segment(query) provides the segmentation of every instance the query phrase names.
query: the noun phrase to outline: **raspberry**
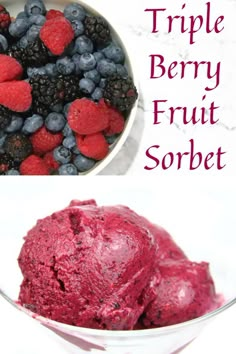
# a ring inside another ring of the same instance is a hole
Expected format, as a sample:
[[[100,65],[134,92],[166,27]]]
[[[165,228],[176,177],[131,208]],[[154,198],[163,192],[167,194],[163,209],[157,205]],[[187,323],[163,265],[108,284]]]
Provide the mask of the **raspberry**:
[[[45,127],[42,127],[41,129],[36,132],[32,135],[31,140],[33,147],[34,152],[37,154],[44,154],[52,150],[61,144],[63,139],[63,135],[61,133],[53,134],[47,131]]]
[[[47,20],[43,26],[40,31],[40,38],[46,47],[55,55],[61,55],[64,51],[67,46],[71,43],[74,37],[74,32],[71,24],[66,18],[62,17],[57,17],[50,20]]]
[[[9,56],[0,54],[0,69],[1,67],[0,74],[0,82],[15,80],[20,78],[23,72],[23,69],[19,62],[13,58],[12,58]]]
[[[69,109],[68,116],[68,123],[72,130],[81,135],[88,135],[100,132],[107,128],[109,124],[109,119],[107,114],[104,114],[104,110],[99,107],[96,103],[88,99],[84,98],[85,99],[78,99],[74,101],[71,105]]]
[[[11,22],[11,18],[9,13],[5,8],[4,6],[0,5],[0,34],[7,35],[8,35],[8,29]]]
[[[53,151],[49,151],[51,152],[46,153],[43,158],[43,159],[50,171],[51,172],[53,172],[58,169],[60,165],[59,164],[54,158],[53,153]]]
[[[125,122],[124,118],[121,112],[120,112],[116,109],[115,108],[110,106],[105,103],[104,99],[101,99],[99,102],[99,106],[101,106],[103,108],[104,112],[109,118],[109,124],[108,128],[104,130],[105,137],[106,136],[111,136],[117,134],[119,134],[124,130]]]
[[[32,104],[31,87],[29,83],[24,81],[12,81],[10,82],[6,82],[0,83],[0,104],[15,112],[23,112],[28,111]]]
[[[43,159],[35,155],[31,155],[21,163],[20,167],[20,171],[21,175],[49,175],[49,170],[46,164]]]
[[[83,155],[90,158],[97,160],[101,160],[106,157],[109,151],[109,146],[103,134],[101,133],[95,133],[97,134],[93,134],[85,136],[80,136],[78,135],[76,139],[78,148]]]
[[[54,18],[60,17],[64,17],[64,15],[61,11],[52,9],[48,11],[46,15],[46,19],[49,20],[53,19]]]

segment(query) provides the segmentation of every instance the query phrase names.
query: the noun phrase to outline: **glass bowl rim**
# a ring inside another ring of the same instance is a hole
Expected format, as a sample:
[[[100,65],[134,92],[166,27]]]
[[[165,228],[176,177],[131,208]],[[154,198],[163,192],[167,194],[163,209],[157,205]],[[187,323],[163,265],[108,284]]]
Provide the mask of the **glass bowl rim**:
[[[12,305],[17,309],[25,313],[32,318],[41,322],[41,324],[61,330],[65,329],[68,334],[68,331],[79,332],[83,335],[99,337],[115,338],[122,337],[135,338],[139,337],[154,336],[163,335],[174,332],[180,329],[193,325],[193,326],[212,318],[221,313],[235,304],[236,304],[236,297],[227,302],[222,306],[204,315],[191,320],[169,326],[147,329],[120,331],[122,330],[114,331],[108,330],[94,329],[70,325],[55,321],[39,315],[25,308],[21,305],[14,301],[0,288],[0,295]]]

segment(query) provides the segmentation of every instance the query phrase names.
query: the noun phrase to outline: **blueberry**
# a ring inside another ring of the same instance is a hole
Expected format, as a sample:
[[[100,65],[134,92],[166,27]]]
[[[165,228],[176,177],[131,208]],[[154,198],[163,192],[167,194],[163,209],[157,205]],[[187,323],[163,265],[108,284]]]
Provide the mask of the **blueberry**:
[[[11,169],[7,171],[6,174],[7,175],[11,175],[12,176],[16,175],[20,175],[19,171],[14,169]]]
[[[37,37],[38,39],[39,35],[39,34],[41,27],[37,25],[32,25],[29,29],[26,34],[26,39],[27,37],[28,42],[34,42]]]
[[[66,56],[66,57],[61,58],[57,60],[56,65],[56,67],[59,73],[65,75],[67,75],[72,74],[75,68],[75,64],[74,63],[70,57]]]
[[[59,104],[55,105],[51,108],[53,112],[60,113],[64,112],[63,111],[63,105],[61,103],[57,103]]]
[[[17,45],[20,49],[21,48],[25,49],[28,45],[29,43],[26,35],[22,37],[21,37],[19,41],[18,40]]]
[[[46,73],[48,76],[53,77],[57,76],[58,74],[57,68],[55,64],[51,63],[48,63],[45,67]]]
[[[34,15],[40,15],[38,14],[44,15],[46,13],[46,9],[44,4],[42,0],[27,0],[26,4],[24,9],[26,14],[29,16]]]
[[[4,36],[0,34],[0,53],[4,53],[6,52],[8,48],[8,44],[7,40]]]
[[[63,113],[65,116],[66,117],[67,117],[71,103],[67,103],[64,107],[63,109]],[[67,125],[66,125],[64,129],[67,129]]]
[[[24,125],[22,129],[23,133],[27,134],[31,134],[35,132],[43,126],[44,122],[43,118],[39,115],[35,114],[33,116],[29,117],[25,120]]]
[[[62,132],[65,137],[69,137],[69,136],[73,135],[73,131],[72,130],[68,124],[67,122]],[[67,105],[64,107],[65,108]],[[69,103],[68,105],[70,105]]]
[[[80,151],[79,149],[78,149],[77,145],[73,147],[72,150],[73,154],[77,155],[82,153]]]
[[[73,164],[66,164],[61,166],[60,166],[58,170],[60,176],[61,175],[78,175],[78,172],[76,168]]]
[[[128,77],[128,72],[126,68],[126,67],[121,64],[117,64],[116,66],[117,70],[117,74],[121,76],[122,77]]]
[[[110,45],[103,49],[103,53],[105,54],[106,58],[110,59],[111,60],[117,64],[119,63],[123,63],[125,58],[125,55],[121,47],[120,47],[113,43],[110,44]]]
[[[95,83],[92,80],[84,78],[80,80],[79,85],[81,91],[85,94],[90,94],[94,91],[95,87]]]
[[[10,24],[9,29],[9,33],[14,37],[21,37],[26,33],[29,28],[30,24],[28,19],[26,18],[24,19],[17,19]]]
[[[0,136],[0,150],[2,148],[5,142],[5,140],[7,136],[7,134],[4,134],[2,131],[2,134]]]
[[[117,135],[113,135],[111,136],[107,136],[105,137],[107,142],[108,142],[109,145],[111,145],[116,141],[118,136]]]
[[[96,69],[94,69],[89,71],[88,71],[84,73],[84,77],[91,80],[96,84],[98,84],[99,83],[101,78],[100,75]]]
[[[68,149],[63,146],[58,146],[60,147],[55,148],[53,152],[53,155],[56,161],[62,164],[66,164],[70,162],[72,157],[72,155],[69,149]]]
[[[83,71],[88,71],[94,69],[96,65],[96,61],[94,57],[91,53],[85,53],[81,55],[79,63],[79,68]]]
[[[58,113],[54,112],[51,112],[47,117],[45,121],[45,125],[48,130],[52,132],[59,132],[65,127],[66,121],[63,114]]]
[[[31,78],[37,75],[46,75],[46,71],[45,67],[36,68],[32,68],[30,66],[27,70],[27,74],[29,78]]]
[[[80,154],[76,156],[74,160],[74,164],[77,168],[79,172],[85,172],[89,170],[94,167],[95,163],[95,161]]]
[[[101,87],[96,87],[94,91],[91,96],[92,99],[97,102],[101,100],[99,99],[102,99],[103,95],[103,89],[99,88]]]
[[[93,51],[93,43],[89,38],[84,35],[80,36],[75,40],[74,52],[77,53],[81,54],[88,53],[92,53]]]
[[[67,5],[64,10],[64,15],[69,21],[78,20],[83,21],[86,15],[85,9],[80,5],[76,3],[71,3]]]
[[[33,24],[40,26],[43,26],[46,21],[46,20],[45,16],[38,14],[40,15],[31,15],[29,18],[29,19],[30,24],[34,25]]]
[[[10,125],[4,130],[8,133],[13,133],[18,131],[22,128],[23,124],[23,118],[19,116],[15,115],[13,115],[12,118]]]
[[[75,20],[71,21],[71,24],[75,34],[75,37],[79,37],[78,36],[83,34],[84,32],[84,27],[83,23],[79,20]]]
[[[105,78],[101,78],[99,85],[100,88],[104,89],[106,86],[106,79]]]
[[[27,14],[23,11],[19,13],[18,14],[16,17],[16,19],[23,19],[28,18]]]
[[[97,65],[97,69],[100,74],[104,77],[108,77],[116,73],[116,64],[109,59],[102,59]]]
[[[75,73],[76,75],[80,75],[81,73],[80,66],[79,68],[80,58],[80,54],[77,53],[73,55],[72,58],[73,61],[75,65]]]
[[[101,52],[94,52],[93,54],[95,58],[97,63],[101,60],[105,58],[104,54],[100,51]]]
[[[76,140],[74,135],[71,135],[67,137],[63,140],[63,146],[66,148],[70,150],[75,146],[76,146]]]

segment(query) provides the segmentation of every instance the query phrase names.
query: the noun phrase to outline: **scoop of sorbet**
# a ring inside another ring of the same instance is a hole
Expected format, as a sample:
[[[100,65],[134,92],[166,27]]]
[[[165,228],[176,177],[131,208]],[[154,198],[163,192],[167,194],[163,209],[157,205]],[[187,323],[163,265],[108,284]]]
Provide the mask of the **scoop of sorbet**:
[[[208,263],[204,262],[199,263],[191,262],[187,260],[162,262],[159,266],[159,270],[161,275],[161,280],[157,288],[157,295],[155,300],[148,305],[141,319],[141,323],[146,327],[150,328],[170,325],[179,323],[196,318],[220,306],[220,304],[215,292],[214,283],[209,271]]]
[[[132,329],[147,305],[156,295],[154,289],[159,280],[155,262],[157,247],[154,237],[147,227],[142,222],[142,218],[125,206],[103,207],[97,207],[95,201],[91,200],[87,202],[73,201],[69,207],[37,222],[36,226],[28,232],[18,260],[24,277],[19,296],[20,303],[41,315],[57,321],[73,325],[93,328],[108,329]]]

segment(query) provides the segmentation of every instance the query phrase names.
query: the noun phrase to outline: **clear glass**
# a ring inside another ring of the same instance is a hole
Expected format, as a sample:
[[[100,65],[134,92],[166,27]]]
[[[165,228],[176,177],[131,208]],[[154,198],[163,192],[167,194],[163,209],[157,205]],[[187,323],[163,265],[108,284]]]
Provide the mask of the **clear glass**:
[[[172,179],[158,177],[158,184],[156,178],[140,179],[116,177],[95,177],[96,181],[89,178],[71,179],[61,183],[61,179],[42,179],[38,178],[26,179],[11,179],[1,179],[1,208],[0,265],[1,272],[0,281],[1,294],[18,309],[26,313],[79,347],[84,354],[90,350],[94,353],[131,354],[170,354],[178,350],[194,339],[211,320],[229,307],[236,303],[236,266],[235,258],[236,240],[235,236],[236,230],[235,208],[236,192],[234,179],[181,179],[175,178],[175,184]],[[70,198],[85,199],[95,197],[100,205],[125,204],[144,216],[166,228],[191,259],[197,261],[205,260],[210,262],[212,276],[215,281],[217,292],[224,295],[225,302],[221,308],[197,319],[180,324],[156,329],[133,331],[102,331],[70,326],[46,319],[23,308],[15,303],[17,299],[22,276],[17,263],[17,258],[23,242],[22,238],[30,228],[34,225],[37,218],[41,218],[69,204]]]
[[[96,164],[92,169],[87,172],[79,174],[92,176],[97,174],[103,170],[113,159],[119,151],[125,142],[130,133],[132,127],[137,113],[138,101],[137,100],[129,114],[126,118],[125,128],[116,141],[110,147],[109,153],[106,158],[96,163]],[[131,56],[133,56],[128,47],[125,43],[126,42],[125,38],[121,37],[112,24],[106,16],[106,20],[108,21],[112,34],[113,40],[120,45],[123,49],[126,55],[126,60],[125,64],[128,70],[129,74],[133,79],[135,86],[138,88],[139,85],[135,68],[135,63]],[[0,3],[8,8],[12,16],[16,16],[23,8],[26,1],[24,0],[2,0]],[[55,9],[63,10],[66,4],[73,2],[72,0],[50,0],[52,1],[43,0],[48,10],[51,8]],[[77,1],[91,12],[97,15],[102,15],[94,8],[82,1]]]

